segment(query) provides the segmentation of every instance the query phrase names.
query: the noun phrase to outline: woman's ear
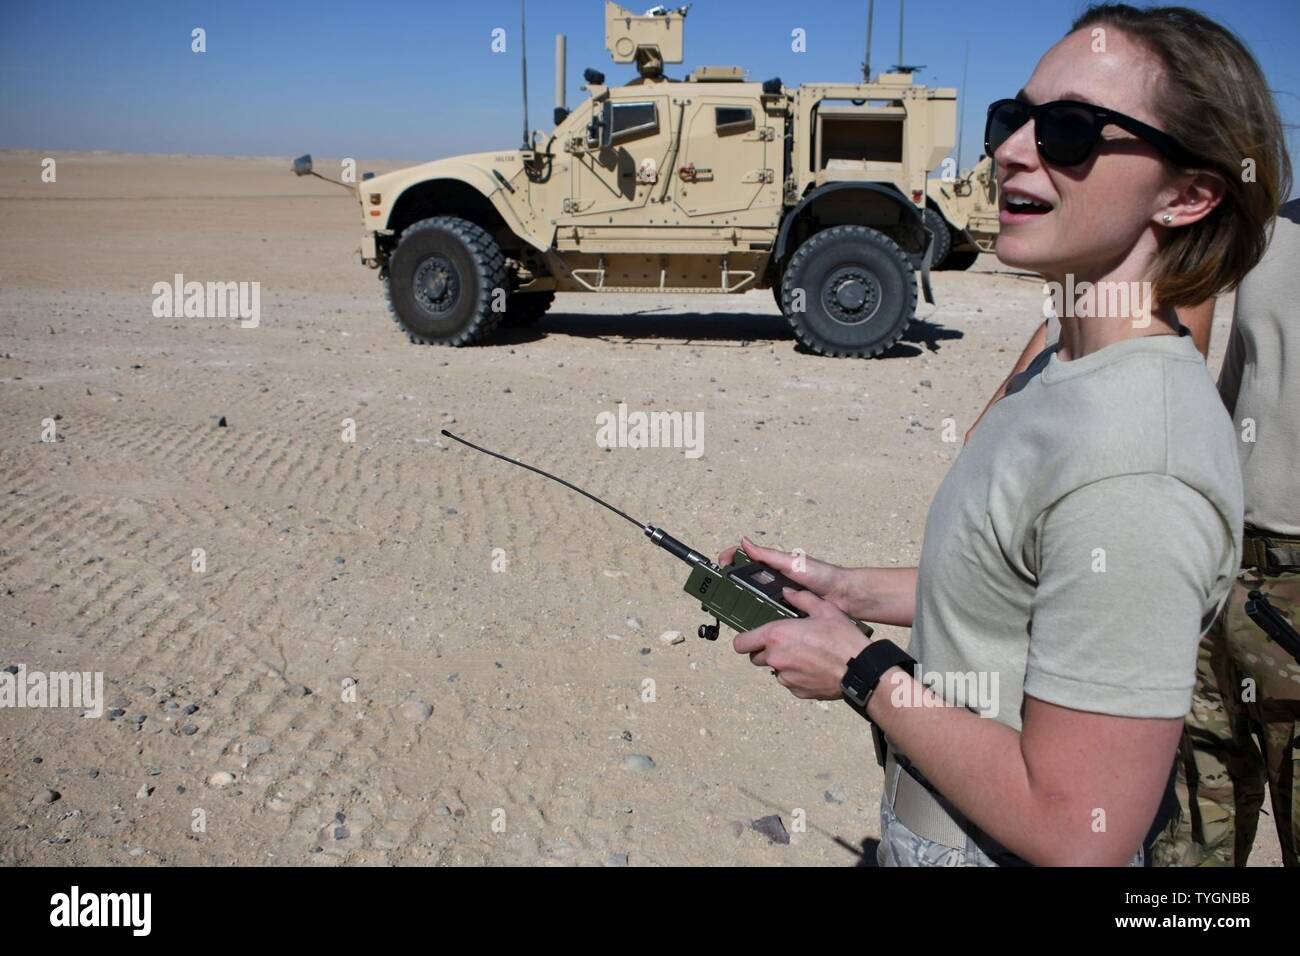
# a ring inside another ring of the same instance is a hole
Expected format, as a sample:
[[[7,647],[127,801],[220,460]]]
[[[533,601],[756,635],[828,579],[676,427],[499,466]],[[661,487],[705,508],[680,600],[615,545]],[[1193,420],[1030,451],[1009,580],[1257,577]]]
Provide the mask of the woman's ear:
[[[1222,201],[1227,191],[1226,182],[1221,174],[1216,171],[1203,170],[1179,175],[1171,186],[1172,198],[1155,213],[1154,220],[1158,225],[1173,228],[1191,225],[1208,216]]]

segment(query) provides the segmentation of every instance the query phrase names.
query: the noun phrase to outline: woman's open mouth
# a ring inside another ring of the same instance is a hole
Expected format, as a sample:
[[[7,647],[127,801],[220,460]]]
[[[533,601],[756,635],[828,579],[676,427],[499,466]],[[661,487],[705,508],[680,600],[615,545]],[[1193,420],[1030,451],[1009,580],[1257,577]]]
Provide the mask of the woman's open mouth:
[[[1051,212],[1053,208],[1051,204],[1021,191],[1004,189],[1000,196],[1000,223],[1004,225],[1028,222]]]

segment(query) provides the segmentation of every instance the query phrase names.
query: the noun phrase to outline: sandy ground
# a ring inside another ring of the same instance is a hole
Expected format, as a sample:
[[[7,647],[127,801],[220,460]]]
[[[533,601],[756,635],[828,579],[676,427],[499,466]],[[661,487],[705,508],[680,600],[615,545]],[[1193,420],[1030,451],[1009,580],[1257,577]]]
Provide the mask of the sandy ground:
[[[1042,308],[1038,283],[987,258],[970,273],[942,273],[905,342],[878,361],[834,361],[799,352],[766,290],[733,297],[562,296],[538,328],[499,335],[491,346],[455,351],[409,345],[387,318],[376,276],[357,262],[357,206],[337,187],[293,177],[282,159],[56,154],[57,182],[40,182],[40,153],[0,151],[0,666],[103,672],[116,718],[84,719],[74,710],[0,710],[0,864],[338,864],[342,863],[827,864],[873,863],[880,782],[865,724],[845,706],[796,701],[744,658],[693,636],[704,615],[681,590],[687,570],[615,517],[554,485],[439,439],[440,426],[555,471],[711,554],[748,531],[758,539],[849,564],[916,562],[927,503],[960,446],[944,439],[945,418],[962,434],[1017,355]],[[178,273],[191,280],[260,282],[262,323],[250,330],[229,319],[154,318],[152,286]],[[595,417],[622,402],[632,409],[704,413],[704,451],[598,448]],[[750,822],[776,813],[789,831],[788,846],[768,841]],[[1253,863],[1278,863],[1277,845],[1266,817]],[[1218,368],[1231,303],[1220,302],[1212,364]],[[56,418],[57,442],[40,441],[44,419]],[[356,442],[342,441],[344,419],[355,420]]]

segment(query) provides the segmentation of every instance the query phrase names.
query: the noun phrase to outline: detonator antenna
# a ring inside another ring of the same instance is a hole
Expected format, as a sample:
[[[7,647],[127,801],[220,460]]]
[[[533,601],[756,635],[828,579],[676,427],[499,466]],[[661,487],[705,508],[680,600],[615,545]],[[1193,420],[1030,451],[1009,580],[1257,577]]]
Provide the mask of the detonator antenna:
[[[638,521],[619,509],[574,484],[533,466],[474,444],[442,428],[441,434],[480,452],[518,466],[557,482],[599,504],[640,528],[652,542],[693,567],[698,566],[716,570],[716,565],[707,557],[682,543],[659,528]]]
[[[601,505],[643,530],[647,530],[649,526],[642,522],[638,521],[619,509],[577,486],[565,480],[536,467],[482,447],[466,440],[442,428],[441,434],[475,450],[523,468],[557,482]]]
[[[731,563],[725,569],[656,527],[638,521],[619,509],[574,484],[536,467],[487,449],[441,428],[442,435],[479,452],[536,473],[586,497],[640,528],[651,542],[692,567],[683,590],[701,603],[701,608],[713,616],[716,623],[701,625],[697,632],[700,637],[710,641],[718,640],[720,626],[724,623],[739,633],[776,620],[808,616],[785,600],[784,591],[799,589],[799,585],[779,572],[749,558],[741,548],[736,551]],[[873,634],[870,624],[856,622],[868,639]]]

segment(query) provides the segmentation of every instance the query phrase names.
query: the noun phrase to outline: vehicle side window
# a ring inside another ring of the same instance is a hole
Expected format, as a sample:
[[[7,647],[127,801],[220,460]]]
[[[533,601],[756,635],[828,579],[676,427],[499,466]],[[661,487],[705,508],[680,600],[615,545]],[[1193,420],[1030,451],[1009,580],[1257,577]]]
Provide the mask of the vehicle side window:
[[[715,108],[716,131],[718,135],[724,135],[748,131],[755,128],[755,122],[753,110],[747,107],[726,107],[720,106]]]
[[[611,145],[655,133],[659,130],[656,104],[652,102],[613,103],[610,136]]]

